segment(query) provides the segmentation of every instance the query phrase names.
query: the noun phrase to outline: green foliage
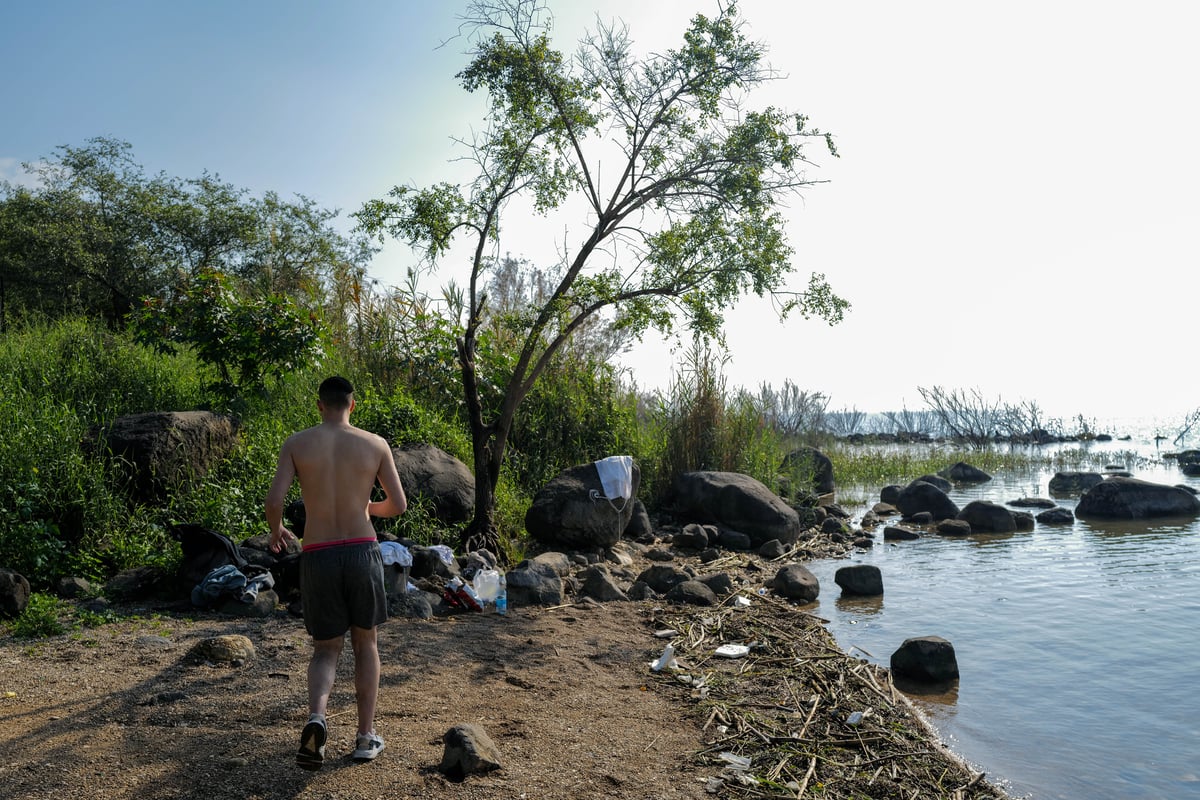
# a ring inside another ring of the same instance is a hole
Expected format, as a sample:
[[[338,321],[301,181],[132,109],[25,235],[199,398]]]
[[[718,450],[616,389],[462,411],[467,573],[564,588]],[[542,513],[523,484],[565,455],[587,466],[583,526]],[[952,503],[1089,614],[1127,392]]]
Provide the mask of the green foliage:
[[[546,371],[522,404],[515,418],[506,465],[515,484],[532,494],[567,467],[618,454],[636,455],[636,397],[621,387],[611,365],[590,359],[562,358],[556,360]]]
[[[269,191],[260,200],[206,172],[200,178],[184,179],[161,174],[149,177],[133,158],[131,145],[116,139],[97,137],[80,146],[63,146],[53,155],[25,168],[37,178],[37,188],[16,187],[0,181],[0,280],[5,300],[0,328],[24,315],[39,314],[54,318],[77,313],[105,320],[110,328],[118,328],[145,297],[169,298],[184,282],[204,272],[218,271],[237,278],[239,291],[248,297],[269,298],[278,294],[315,311],[326,284],[360,273],[375,251],[365,236],[343,237],[330,225],[337,212],[324,211],[302,196],[288,203]],[[323,313],[338,326],[344,326],[348,309],[335,291]]]
[[[203,272],[186,282],[172,300],[147,298],[131,319],[137,340],[162,352],[170,352],[175,344],[192,347],[201,361],[216,368],[222,381],[213,388],[220,394],[234,398],[247,390],[264,388],[268,377],[278,379],[287,373],[315,364],[323,355],[323,328],[314,312],[304,312],[285,296],[274,294],[259,298],[246,298],[235,293],[229,280],[218,272]]]
[[[848,306],[815,274],[805,292],[788,291],[786,280],[794,264],[777,208],[784,197],[812,183],[803,176],[805,139],[820,136],[833,151],[830,137],[808,126],[806,117],[775,109],[754,110],[745,105],[745,95],[769,79],[762,46],[744,37],[734,3],[713,17],[695,16],[680,48],[636,59],[625,30],[600,29],[572,59],[551,47],[548,10],[537,0],[477,1],[467,11],[472,60],[458,75],[465,90],[486,92],[489,110],[483,132],[469,140],[470,158],[480,169],[468,185],[437,184],[431,188],[395,187],[387,199],[368,202],[355,217],[368,234],[400,238],[432,260],[447,255],[457,234],[465,234],[471,254],[456,339],[466,417],[473,436],[477,478],[495,490],[519,409],[575,333],[602,312],[613,313],[616,329],[637,338],[652,327],[669,333],[679,316],[690,330],[719,340],[724,310],[747,291],[778,297],[781,314],[794,310],[837,323]],[[485,287],[504,262],[494,257],[509,212],[520,214],[530,207],[541,216],[564,210],[582,228],[571,236],[578,249],[565,253],[552,289],[526,306],[493,315]],[[472,528],[485,539],[493,533],[494,496],[483,496]],[[488,353],[487,335],[501,333],[492,323],[503,317],[510,338]],[[587,208],[582,218],[569,199],[578,199]]]
[[[389,390],[370,383],[356,386],[356,406],[353,417],[354,424],[381,436],[394,447],[417,443],[431,444],[464,461],[470,459],[470,443],[457,420],[445,418],[430,407],[417,402],[407,388],[397,385]]]
[[[14,637],[30,639],[41,638],[63,634],[67,629],[61,618],[64,613],[61,602],[55,597],[36,592],[31,595],[28,605],[11,625],[10,632]]]
[[[745,392],[729,394],[720,366],[709,345],[698,339],[686,355],[686,369],[677,374],[667,394],[657,398],[646,423],[651,435],[664,443],[653,459],[648,475],[643,471],[643,484],[653,501],[661,501],[669,491],[671,481],[677,473],[700,470],[740,472],[752,476],[771,488],[775,486],[784,452],[782,440],[766,422],[755,400]]]

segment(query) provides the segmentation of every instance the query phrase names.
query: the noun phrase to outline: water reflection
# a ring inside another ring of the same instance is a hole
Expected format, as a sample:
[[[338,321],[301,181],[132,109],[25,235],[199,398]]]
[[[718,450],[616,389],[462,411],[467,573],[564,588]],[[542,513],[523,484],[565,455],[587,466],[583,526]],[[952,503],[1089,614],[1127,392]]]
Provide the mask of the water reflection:
[[[866,616],[871,616],[881,613],[884,608],[884,601],[882,596],[866,597],[847,595],[843,595],[835,601],[835,607],[841,612],[847,614],[860,614]]]
[[[825,591],[813,611],[831,620],[828,627],[843,649],[856,651],[883,667],[907,637],[936,634],[954,644],[961,671],[960,681],[942,690],[896,684],[959,754],[998,781],[1006,781],[1015,796],[1103,800],[1200,796],[1196,756],[1200,748],[1200,638],[1193,633],[1200,614],[1200,519],[1075,521],[1059,525],[1037,524],[1033,532],[947,537],[925,529],[919,541],[882,543],[844,559],[810,565]],[[1014,476],[996,475],[990,484],[954,488],[950,496],[960,508],[975,498],[1004,504],[1021,497],[1046,497],[1052,470]],[[873,564],[881,569],[884,597],[840,597],[832,575],[848,563]],[[1200,485],[1198,476],[1182,479],[1176,466],[1108,454],[1107,465],[1127,464],[1139,478],[1159,483]],[[1072,493],[1055,503],[1073,512],[1080,495]]]

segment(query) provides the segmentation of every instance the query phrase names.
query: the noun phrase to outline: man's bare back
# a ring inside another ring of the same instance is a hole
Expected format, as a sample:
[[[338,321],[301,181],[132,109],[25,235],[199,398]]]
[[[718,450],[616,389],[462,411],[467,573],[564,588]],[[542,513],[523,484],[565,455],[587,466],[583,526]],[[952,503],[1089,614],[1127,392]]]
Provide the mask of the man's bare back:
[[[376,536],[370,517],[386,517],[404,513],[407,502],[390,449],[381,437],[351,425],[348,420],[353,403],[346,409],[330,408],[321,403],[322,423],[294,434],[284,442],[266,504],[272,549],[278,550],[295,535],[282,525],[282,513],[286,495],[294,479],[299,479],[306,517],[303,539],[308,546],[325,542]],[[386,495],[386,500],[373,502],[370,498],[377,479]]]

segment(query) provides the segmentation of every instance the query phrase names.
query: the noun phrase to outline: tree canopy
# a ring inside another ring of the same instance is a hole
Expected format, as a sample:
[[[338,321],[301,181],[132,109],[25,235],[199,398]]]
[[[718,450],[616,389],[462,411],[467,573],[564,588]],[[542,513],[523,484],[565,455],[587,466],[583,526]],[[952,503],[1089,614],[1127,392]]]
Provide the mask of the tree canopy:
[[[10,314],[31,313],[52,317],[75,313],[100,318],[117,327],[147,296],[167,301],[203,273],[222,273],[235,282],[237,291],[255,299],[280,294],[309,309],[321,309],[335,320],[342,316],[332,284],[363,275],[374,250],[365,236],[341,234],[330,224],[338,212],[323,209],[303,195],[288,201],[269,191],[259,199],[209,173],[188,180],[160,173],[149,177],[134,159],[130,143],[104,137],[90,139],[82,146],[61,146],[52,157],[26,167],[36,180],[33,189],[0,182],[0,322]]]

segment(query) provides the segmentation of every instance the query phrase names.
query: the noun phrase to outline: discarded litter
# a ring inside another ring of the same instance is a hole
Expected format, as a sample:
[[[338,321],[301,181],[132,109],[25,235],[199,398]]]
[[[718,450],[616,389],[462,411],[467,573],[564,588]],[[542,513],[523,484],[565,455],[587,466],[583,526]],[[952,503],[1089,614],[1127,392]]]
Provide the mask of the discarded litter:
[[[657,638],[670,638],[678,635],[678,630],[668,628],[656,631],[653,635]]]
[[[750,650],[749,646],[737,644],[726,644],[719,647],[714,651],[716,655],[728,658],[740,658],[746,656]]]
[[[655,661],[651,663],[650,667],[653,671],[658,672],[667,667],[673,666],[675,661],[674,656],[674,646],[668,643],[664,649],[660,657]]]
[[[748,607],[751,605],[751,600],[744,596],[739,595],[734,598],[732,602],[733,606],[741,608]]]
[[[750,769],[752,761],[749,757],[741,756],[728,751],[724,751],[718,754],[718,758],[726,762],[731,769],[742,771]]]
[[[864,719],[872,713],[872,708],[867,708],[866,710],[853,712],[847,716],[846,723],[852,727],[856,727],[862,723]]]

